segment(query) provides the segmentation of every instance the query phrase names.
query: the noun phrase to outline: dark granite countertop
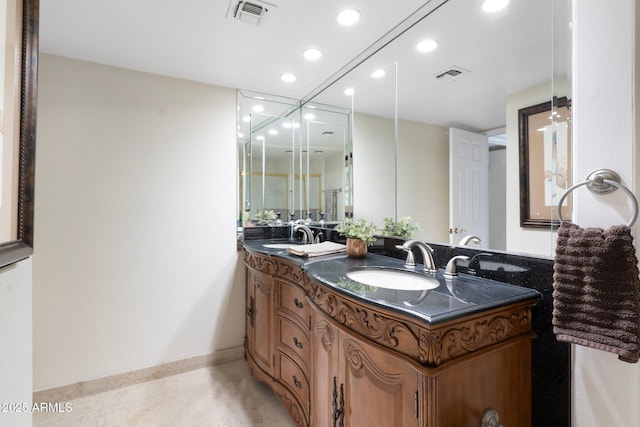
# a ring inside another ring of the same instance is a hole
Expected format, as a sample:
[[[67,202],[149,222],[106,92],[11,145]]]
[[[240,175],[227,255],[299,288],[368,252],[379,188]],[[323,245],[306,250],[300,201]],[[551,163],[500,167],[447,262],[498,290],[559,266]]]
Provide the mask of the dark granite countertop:
[[[439,287],[426,291],[412,291],[388,289],[366,285],[348,278],[347,271],[358,268],[370,268],[381,267],[407,271],[416,271],[405,266],[402,260],[370,253],[360,259],[349,258],[344,254],[330,255],[308,258],[288,254],[285,249],[270,249],[262,246],[266,243],[284,243],[288,241],[262,240],[253,240],[244,242],[246,247],[252,250],[291,261],[299,265],[312,278],[328,287],[371,304],[398,311],[433,325],[476,313],[520,302],[539,299],[541,294],[535,290],[461,273],[460,275],[450,278],[445,278],[442,268],[438,270],[435,277],[440,283]]]

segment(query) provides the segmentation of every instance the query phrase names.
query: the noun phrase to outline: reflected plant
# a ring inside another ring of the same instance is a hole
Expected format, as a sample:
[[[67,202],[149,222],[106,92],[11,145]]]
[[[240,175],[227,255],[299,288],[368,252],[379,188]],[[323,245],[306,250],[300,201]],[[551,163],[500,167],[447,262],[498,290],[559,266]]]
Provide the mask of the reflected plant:
[[[410,239],[414,237],[415,233],[421,230],[419,224],[412,224],[411,217],[407,216],[402,218],[396,222],[394,218],[390,217],[385,217],[383,220],[384,227],[382,232],[386,236],[394,237],[398,237],[405,240]]]
[[[337,284],[340,287],[347,290],[358,293],[371,292],[377,292],[377,287],[372,286],[368,285],[352,280],[345,276],[341,276]]]
[[[256,214],[255,219],[259,220],[260,221],[267,221],[267,222],[271,221],[275,221],[277,216],[275,212],[272,210],[264,210],[262,211],[258,211]]]

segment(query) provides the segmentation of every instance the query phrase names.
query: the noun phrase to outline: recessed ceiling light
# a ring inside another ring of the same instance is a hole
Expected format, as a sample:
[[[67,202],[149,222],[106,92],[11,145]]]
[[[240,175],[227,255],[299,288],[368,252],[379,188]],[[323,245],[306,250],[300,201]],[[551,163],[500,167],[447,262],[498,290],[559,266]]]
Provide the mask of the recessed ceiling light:
[[[262,141],[266,140],[264,139],[266,138],[262,135],[258,135],[257,137],[256,135],[256,139]]]
[[[271,129],[267,132],[271,135],[276,135],[278,134],[278,130],[274,129]]]
[[[432,39],[426,39],[416,44],[416,49],[420,52],[424,53],[432,51],[436,49],[438,45],[437,41],[436,41]]]
[[[487,0],[482,4],[482,9],[486,12],[491,13],[499,11],[503,9],[509,4],[509,0]]]
[[[304,118],[307,120],[314,120],[316,118],[315,114],[311,113],[308,113],[304,115]]]
[[[244,116],[243,118],[242,116],[242,121],[246,123],[252,122],[251,121],[251,120],[250,116]]]
[[[313,48],[308,48],[310,49],[306,49],[303,53],[303,56],[308,60],[315,60],[319,59],[322,55],[322,53],[319,49]]]
[[[376,69],[371,75],[371,77],[376,78],[381,78],[385,76],[386,74],[386,73],[385,69],[379,68],[381,69]]]
[[[354,94],[354,88],[347,88],[344,92],[346,95],[351,96]]]
[[[282,128],[288,128],[286,129],[295,128],[299,128],[300,126],[300,124],[296,122],[292,122],[288,121],[286,122],[284,122],[282,126],[284,127]]]
[[[238,136],[239,138],[243,138],[244,137],[244,133],[242,132],[238,132]]]
[[[358,22],[360,18],[360,12],[354,9],[346,9],[338,14],[337,20],[341,25],[348,26],[352,25]]]
[[[281,76],[281,80],[288,83],[293,82],[297,79],[297,76],[294,74],[290,73],[286,73]]]
[[[259,113],[264,111],[264,107],[260,105],[256,105],[252,107],[252,111],[257,112]]]

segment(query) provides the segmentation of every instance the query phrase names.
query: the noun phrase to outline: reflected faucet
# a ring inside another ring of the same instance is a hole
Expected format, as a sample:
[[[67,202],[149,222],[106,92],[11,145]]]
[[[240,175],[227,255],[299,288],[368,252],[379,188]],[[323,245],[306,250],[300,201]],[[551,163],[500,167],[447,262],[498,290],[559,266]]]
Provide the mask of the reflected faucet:
[[[435,263],[432,255],[433,249],[427,244],[421,241],[413,239],[407,241],[402,245],[395,246],[399,249],[404,250],[407,254],[405,265],[409,267],[413,267],[416,265],[414,256],[412,250],[415,246],[421,251],[424,265],[424,272],[432,273],[436,273]]]
[[[305,244],[314,242],[314,236],[313,232],[310,228],[305,225],[301,224],[296,224],[293,228],[294,232],[301,231],[303,232],[303,237],[302,242]]]
[[[473,275],[477,275],[481,268],[479,257],[484,256],[489,257],[493,255],[490,253],[482,252],[473,256],[469,262],[467,273]]]
[[[470,243],[473,242],[477,244],[481,243],[481,239],[478,237],[474,235],[468,235],[464,237],[463,237],[458,244],[460,246],[466,246]]]

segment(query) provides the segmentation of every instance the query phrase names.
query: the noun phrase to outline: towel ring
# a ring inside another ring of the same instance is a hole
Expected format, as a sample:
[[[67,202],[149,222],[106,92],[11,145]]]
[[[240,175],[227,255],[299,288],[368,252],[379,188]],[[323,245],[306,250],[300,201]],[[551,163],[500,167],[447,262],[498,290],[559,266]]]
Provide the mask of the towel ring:
[[[638,216],[638,203],[636,198],[632,192],[627,187],[620,183],[620,177],[616,172],[609,169],[601,169],[593,172],[588,176],[586,180],[572,186],[563,194],[558,203],[558,217],[560,222],[564,221],[562,217],[562,205],[568,194],[577,188],[586,185],[591,192],[598,194],[608,194],[613,192],[619,188],[624,191],[631,200],[633,205],[633,212],[632,217],[626,226],[631,228],[636,221]]]

